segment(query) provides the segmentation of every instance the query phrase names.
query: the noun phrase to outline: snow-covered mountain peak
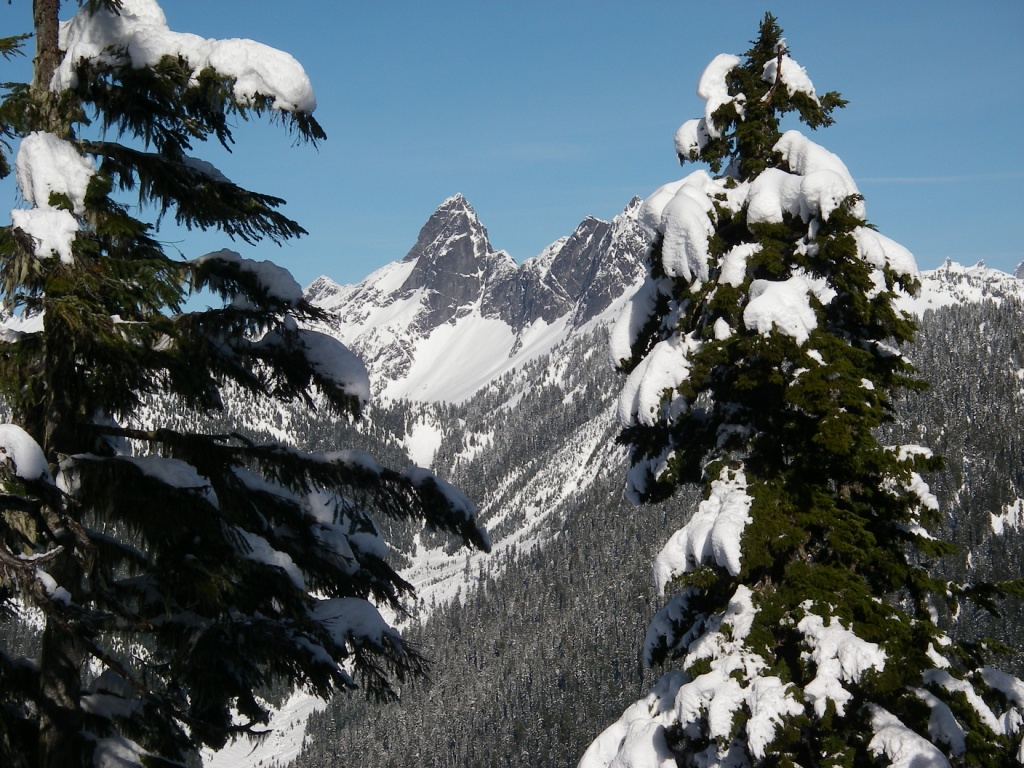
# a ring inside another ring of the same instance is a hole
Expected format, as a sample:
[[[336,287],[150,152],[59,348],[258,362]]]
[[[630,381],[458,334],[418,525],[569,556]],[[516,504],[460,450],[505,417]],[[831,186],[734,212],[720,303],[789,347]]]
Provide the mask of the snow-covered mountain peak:
[[[401,262],[412,266],[398,292],[403,296],[410,296],[417,291],[422,291],[421,301],[424,310],[417,319],[417,324],[425,331],[473,311],[479,304],[487,288],[516,271],[516,264],[506,252],[492,249],[486,231],[469,202],[460,194],[446,199],[421,228],[417,241]]]
[[[416,242],[403,260],[410,261],[435,257],[448,251],[457,241],[464,240],[471,245],[474,253],[484,255],[492,252],[486,229],[481,224],[474,209],[460,193],[446,199],[431,215],[421,229]]]
[[[982,260],[971,266],[964,266],[947,258],[942,266],[935,269],[922,271],[920,275],[921,289],[917,297],[900,300],[901,307],[919,316],[927,310],[945,306],[990,300],[998,302],[1008,298],[1024,299],[1024,279],[1019,268],[1015,274],[987,267]]]
[[[322,276],[306,289],[306,297],[332,315],[324,329],[352,347],[367,363],[376,397],[461,402],[498,377],[598,322],[609,321],[643,279],[647,238],[639,221],[643,201],[636,197],[610,222],[587,216],[570,235],[558,239],[536,256],[517,265],[507,253],[492,248],[486,230],[468,201],[460,194],[446,199],[426,221],[413,247],[403,259],[383,266],[357,285],[341,286]],[[986,267],[983,262],[967,267],[948,260],[939,268],[922,272],[919,296],[900,299],[900,306],[919,317],[930,308],[1006,297],[1024,298],[1024,265],[1014,275]]]
[[[306,297],[332,315],[324,329],[352,347],[367,363],[375,396],[390,399],[461,402],[500,376],[600,322],[609,321],[643,279],[647,238],[639,221],[643,201],[634,197],[611,222],[586,216],[570,235],[558,239],[536,256],[517,265],[507,253],[492,248],[486,230],[466,198],[457,194],[445,200],[429,217],[405,258],[383,266],[357,285],[341,286],[322,276],[306,289]],[[977,264],[966,268],[949,260],[939,268],[921,273],[921,294],[900,300],[903,308],[919,316],[931,308],[989,299],[1024,298],[1024,278]]]
[[[466,398],[492,379],[542,353],[621,304],[621,300],[643,277],[641,232],[637,221],[638,201],[634,201],[610,223],[589,216],[569,236],[559,239],[537,256],[518,266],[506,252],[494,249],[473,208],[461,194],[446,199],[428,219],[409,253],[400,261],[386,265],[355,286],[341,286],[321,276],[306,289],[307,298],[333,315],[324,329],[355,349],[368,365],[375,393],[381,397],[457,401]]]

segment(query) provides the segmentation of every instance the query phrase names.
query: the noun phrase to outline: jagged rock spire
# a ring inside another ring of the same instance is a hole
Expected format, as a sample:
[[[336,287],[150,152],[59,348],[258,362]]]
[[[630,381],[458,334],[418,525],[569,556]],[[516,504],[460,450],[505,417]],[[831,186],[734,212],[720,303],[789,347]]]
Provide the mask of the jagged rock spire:
[[[506,253],[493,251],[487,233],[472,207],[460,193],[445,200],[429,218],[421,229],[416,243],[402,261],[415,264],[401,288],[405,294],[423,288],[426,313],[420,319],[420,325],[431,328],[446,322],[458,315],[467,313],[480,301],[486,285],[498,277],[515,271],[515,264]]]

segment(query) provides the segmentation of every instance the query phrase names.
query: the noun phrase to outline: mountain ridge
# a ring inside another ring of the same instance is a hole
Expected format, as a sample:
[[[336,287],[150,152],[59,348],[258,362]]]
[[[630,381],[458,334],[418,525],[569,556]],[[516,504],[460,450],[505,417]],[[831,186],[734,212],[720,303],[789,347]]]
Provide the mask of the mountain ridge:
[[[328,313],[329,318],[320,328],[350,346],[367,363],[375,397],[384,400],[408,399],[426,402],[461,402],[495,379],[597,324],[611,323],[643,279],[647,240],[639,222],[642,201],[635,196],[610,223],[588,215],[569,235],[556,240],[539,254],[517,264],[507,252],[492,248],[486,229],[463,194],[456,194],[443,201],[422,226],[415,244],[402,259],[385,265],[355,285],[340,285],[323,275],[307,286],[305,297]],[[922,272],[920,294],[898,298],[899,307],[919,317],[928,310],[959,303],[1024,296],[1024,264],[1013,274],[985,267],[984,261],[968,268],[948,260],[942,266]]]
[[[644,242],[638,219],[641,200],[635,198],[610,222],[587,216],[568,237],[558,239],[538,255],[517,265],[505,251],[495,250],[473,209],[461,194],[447,198],[426,221],[413,247],[401,260],[385,265],[355,285],[341,286],[324,276],[317,278],[305,291],[306,298],[327,312],[330,318],[317,328],[348,344],[367,363],[375,396],[387,400],[408,398],[425,401],[462,400],[493,379],[594,323],[611,318],[645,274],[642,259]],[[464,362],[471,361],[475,370],[470,371]]]

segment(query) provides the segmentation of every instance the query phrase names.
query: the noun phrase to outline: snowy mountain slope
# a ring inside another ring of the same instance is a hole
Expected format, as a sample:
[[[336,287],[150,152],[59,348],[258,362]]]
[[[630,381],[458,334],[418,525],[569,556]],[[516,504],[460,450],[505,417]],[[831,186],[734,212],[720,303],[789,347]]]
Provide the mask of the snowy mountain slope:
[[[544,546],[559,532],[567,507],[599,479],[622,474],[625,466],[625,453],[614,443],[614,393],[608,385],[612,375],[605,351],[607,336],[600,327],[574,336],[516,370],[496,378],[469,400],[468,407],[454,412],[438,405],[397,403],[384,407],[389,413],[400,412],[406,434],[397,436],[415,458],[433,457],[439,472],[475,498],[481,520],[495,535],[493,551],[485,556],[461,550],[453,554],[423,536],[417,536],[408,555],[412,564],[401,573],[416,589],[418,603],[410,608],[420,620],[455,600],[466,600],[485,575],[498,580],[508,564]],[[287,765],[299,754],[307,737],[305,723],[311,713],[323,711],[326,704],[300,692],[289,697],[268,726],[274,734],[260,745],[239,740],[216,753],[204,753],[204,765],[210,768]]]
[[[570,236],[556,241],[539,255],[518,265],[504,251],[495,251],[471,206],[460,194],[446,200],[425,223],[414,246],[401,261],[388,264],[355,286],[340,286],[323,276],[307,287],[306,297],[332,315],[323,328],[353,348],[367,362],[376,396],[387,400],[406,399],[458,402],[501,375],[546,352],[569,336],[612,317],[643,276],[643,240],[637,221],[640,200],[635,199],[610,223],[587,217]]]
[[[577,334],[513,372],[499,377],[457,407],[425,406],[436,414],[436,429],[445,436],[435,455],[436,471],[450,479],[477,501],[481,519],[493,535],[494,549],[486,558],[460,553],[452,557],[439,548],[421,544],[403,575],[415,584],[420,600],[420,616],[433,615],[451,605],[472,603],[482,582],[501,584],[507,569],[529,557],[544,559],[543,553],[554,543],[577,541],[566,529],[569,513],[586,497],[602,502],[618,498],[619,478],[625,470],[625,453],[615,442],[613,373],[606,353],[607,333],[601,328]],[[432,657],[438,648],[425,648]],[[534,613],[528,609],[524,621]]]
[[[414,764],[449,765],[572,765],[571,746],[586,744],[586,722],[602,723],[599,707],[615,709],[616,695],[633,702],[640,679],[635,650],[646,623],[618,651],[584,629],[591,617],[649,617],[656,598],[648,586],[652,554],[637,551],[636,543],[671,526],[697,506],[693,499],[678,499],[676,509],[629,509],[620,500],[626,461],[613,440],[616,430],[612,408],[623,379],[609,369],[604,332],[576,336],[511,373],[503,375],[457,406],[403,404],[431,413],[431,419],[413,419],[413,435],[427,423],[443,438],[434,453],[435,469],[477,500],[495,545],[495,556],[450,556],[423,543],[409,571],[424,596],[421,615],[430,615],[423,646],[435,663],[434,685],[427,691],[404,696],[401,709],[338,702],[310,722],[301,767],[328,765],[331,744],[359,754],[365,766]],[[1007,397],[1020,398],[1021,337],[1012,330],[1024,317],[1021,303],[967,302],[928,313],[911,356],[933,388],[902,399],[894,442],[927,441],[948,458],[948,469],[932,484],[957,541],[977,553],[974,564],[1012,573],[1015,554],[1022,534],[1006,522],[1002,541],[990,516],[1016,520],[1008,511],[1024,494],[1018,425],[1024,409],[1007,410]],[[515,614],[504,627],[484,620],[503,611]],[[563,758],[545,760],[536,745],[546,745]],[[566,549],[580,552],[587,565],[566,561]],[[571,713],[572,733],[557,715]],[[531,573],[548,587],[527,586]],[[435,744],[456,744],[450,756]],[[585,660],[578,665],[569,660],[578,652]],[[463,754],[476,749],[475,763]],[[474,658],[481,667],[464,670]],[[534,709],[538,696],[548,703]],[[495,755],[514,755],[502,763]],[[618,539],[618,526],[629,530]]]
[[[624,454],[614,443],[613,405],[609,403],[596,414],[582,424],[563,442],[545,456],[508,467],[507,474],[486,498],[480,510],[481,518],[487,520],[489,530],[501,532],[491,553],[483,556],[476,552],[450,555],[442,548],[419,545],[411,555],[412,565],[402,573],[416,588],[422,616],[429,614],[432,607],[449,603],[458,596],[470,594],[475,587],[482,571],[498,578],[503,571],[503,564],[543,546],[558,528],[556,524],[559,510],[564,504],[592,485],[596,478],[613,466],[623,467]]]
[[[276,768],[286,766],[296,759],[303,750],[306,724],[311,714],[322,711],[327,706],[327,702],[297,690],[272,715],[266,729],[270,732],[266,739],[258,743],[243,739],[230,742],[220,751],[204,750],[202,754],[203,764],[207,768],[249,768],[254,765],[263,768]]]

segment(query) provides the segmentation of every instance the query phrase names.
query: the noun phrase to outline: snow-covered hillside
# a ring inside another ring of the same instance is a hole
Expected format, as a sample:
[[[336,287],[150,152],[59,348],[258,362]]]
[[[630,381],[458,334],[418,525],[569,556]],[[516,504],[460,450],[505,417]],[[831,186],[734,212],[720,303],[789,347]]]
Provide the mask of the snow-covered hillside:
[[[900,301],[901,307],[919,316],[929,309],[960,304],[990,300],[998,302],[1006,298],[1024,299],[1024,262],[1018,267],[1014,275],[996,269],[988,268],[982,260],[973,266],[966,267],[947,259],[943,265],[936,269],[922,271],[920,276],[921,288],[918,296]]]

